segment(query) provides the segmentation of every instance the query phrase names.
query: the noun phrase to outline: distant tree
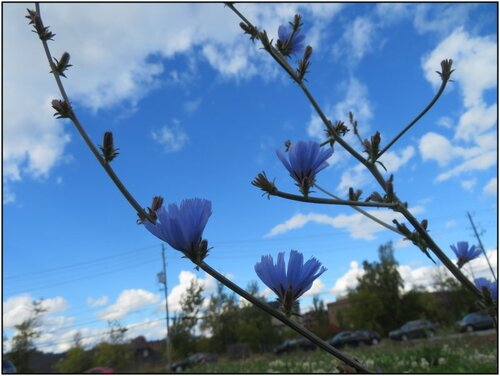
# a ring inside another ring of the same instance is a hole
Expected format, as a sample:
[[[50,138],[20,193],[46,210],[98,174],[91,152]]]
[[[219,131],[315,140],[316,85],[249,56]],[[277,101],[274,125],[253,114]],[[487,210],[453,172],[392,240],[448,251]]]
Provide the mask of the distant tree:
[[[358,278],[358,284],[349,294],[350,307],[346,308],[343,317],[347,322],[355,328],[363,328],[376,330],[382,334],[386,334],[390,330],[402,323],[401,313],[402,309],[401,292],[404,286],[403,281],[398,271],[398,264],[395,259],[392,244],[393,243],[389,242],[380,246],[378,251],[379,255],[379,261],[370,263],[366,261],[363,262],[364,274]]]
[[[438,294],[438,300],[436,303],[436,315],[435,319],[445,324],[450,324],[460,319],[468,313],[479,310],[479,309],[476,303],[476,298],[460,283],[456,279],[449,276],[442,276],[438,274],[434,282],[434,287]]]
[[[312,318],[312,324],[310,329],[321,338],[326,339],[331,336],[332,333],[330,332],[329,323],[328,312],[323,301],[317,295],[313,297],[313,308],[309,313]]]
[[[57,362],[55,366],[56,371],[60,373],[82,373],[87,370],[91,368],[91,357],[89,353],[83,348],[81,340],[81,333],[77,332],[73,339],[73,344],[71,348],[66,352],[65,357]]]
[[[210,342],[213,349],[217,352],[225,352],[228,345],[232,344],[237,342],[236,329],[238,319],[237,315],[239,310],[234,293],[227,294],[223,284],[218,283],[216,293],[210,296],[209,305],[205,312],[205,316],[200,326],[201,330],[206,330],[211,333]]]
[[[31,313],[30,317],[19,324],[15,325],[16,333],[12,339],[12,346],[10,354],[11,360],[15,365],[19,373],[28,373],[33,372],[28,366],[29,360],[36,350],[34,342],[35,339],[40,337],[41,333],[39,329],[41,325],[41,319],[44,312],[46,312],[46,308],[42,307],[42,303],[41,300],[32,301]]]
[[[127,369],[132,360],[132,349],[130,345],[125,342],[125,333],[127,332],[127,328],[123,327],[118,321],[108,321],[108,337],[106,341],[99,343],[93,350],[93,366],[108,367],[119,371]]]
[[[203,302],[203,298],[202,294],[204,289],[194,278],[183,295],[180,302],[181,312],[178,317],[174,318],[170,329],[171,343],[176,357],[183,357],[195,351],[195,329],[198,322],[198,318]]]
[[[267,351],[280,342],[281,337],[277,329],[273,326],[271,316],[255,306],[250,304],[240,307],[236,315],[236,323],[235,327],[236,333],[236,342],[248,344],[252,350],[258,352]],[[248,292],[262,301],[265,301],[265,297],[259,294],[258,286],[256,282],[251,282],[247,288]]]

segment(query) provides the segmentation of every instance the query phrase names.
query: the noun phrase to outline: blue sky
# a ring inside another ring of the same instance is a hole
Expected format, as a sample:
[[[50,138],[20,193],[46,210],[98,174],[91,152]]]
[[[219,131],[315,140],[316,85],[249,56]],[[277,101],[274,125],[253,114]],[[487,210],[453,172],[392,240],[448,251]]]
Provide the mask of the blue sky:
[[[322,206],[264,197],[250,182],[263,169],[284,192],[299,193],[274,152],[287,140],[324,140],[322,125],[298,87],[276,66],[268,55],[242,34],[237,16],[219,4],[42,4],[42,16],[56,36],[50,46],[55,57],[68,50],[72,58],[65,85],[76,112],[95,144],[101,144],[104,131],[112,131],[120,154],[111,166],[143,207],[150,206],[152,196],[160,194],[170,203],[197,196],[213,200],[213,213],[204,234],[213,248],[206,262],[242,286],[257,280],[253,267],[262,255],[298,249],[308,257],[315,256],[328,268],[301,303],[307,308],[314,293],[330,303],[354,286],[363,260],[377,260],[377,246],[392,239],[407,289],[416,284],[430,285],[437,268],[416,248],[346,207]],[[291,20],[296,12],[302,13],[307,43],[314,48],[308,86],[329,119],[347,121],[349,110],[357,117],[364,139],[380,130],[383,145],[427,105],[439,86],[440,60],[452,57],[456,71],[438,104],[381,159],[395,178],[395,190],[419,219],[428,218],[431,235],[453,260],[449,245],[461,240],[476,243],[466,215],[469,210],[483,232],[483,242],[492,263],[497,265],[497,4],[282,4],[243,4],[237,8],[276,40],[278,26]],[[94,159],[70,122],[54,120],[50,100],[59,97],[40,43],[24,19],[26,4],[4,4],[3,229],[3,318],[8,339],[14,334],[12,327],[29,314],[29,300],[43,297],[47,311],[39,347],[45,351],[64,351],[79,330],[88,346],[102,338],[107,320],[116,319],[129,327],[129,337],[144,334],[151,339],[164,336],[163,296],[155,277],[161,269],[161,242],[135,223],[136,215]],[[345,198],[349,186],[363,189],[364,196],[379,188],[364,169],[337,146],[329,168],[319,174],[317,184]],[[167,246],[169,301],[173,311],[191,278],[197,278],[210,294],[216,283]],[[490,277],[484,257],[471,263],[473,275]],[[390,224],[395,214],[381,209],[373,211]],[[360,150],[356,138],[350,133],[345,139]]]

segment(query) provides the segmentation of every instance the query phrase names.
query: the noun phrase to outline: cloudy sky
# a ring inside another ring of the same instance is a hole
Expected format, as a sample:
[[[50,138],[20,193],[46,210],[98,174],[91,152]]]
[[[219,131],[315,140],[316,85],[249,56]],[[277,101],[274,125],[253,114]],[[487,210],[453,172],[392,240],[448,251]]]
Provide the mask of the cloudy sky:
[[[355,284],[363,260],[376,261],[378,245],[393,240],[407,289],[417,284],[429,286],[437,269],[418,249],[347,207],[327,207],[263,197],[249,182],[263,169],[283,191],[298,192],[275,153],[286,140],[324,140],[322,125],[301,92],[259,47],[242,34],[237,16],[220,4],[42,4],[42,16],[56,36],[50,46],[55,57],[68,50],[72,66],[64,82],[76,112],[95,144],[101,144],[104,131],[112,131],[120,154],[111,165],[143,207],[150,205],[152,196],[161,194],[169,203],[196,196],[213,200],[213,214],[204,233],[213,249],[206,262],[243,287],[257,280],[253,267],[262,255],[297,249],[320,260],[328,268],[302,302],[307,308],[314,293],[330,303]],[[381,159],[395,179],[395,190],[419,219],[428,218],[431,235],[453,260],[449,245],[462,240],[477,243],[465,213],[472,212],[492,264],[497,265],[497,4],[281,4],[239,5],[239,10],[276,40],[278,25],[288,23],[296,12],[303,14],[306,42],[314,48],[308,84],[317,101],[331,120],[348,120],[349,110],[357,117],[363,139],[380,130],[383,145],[425,107],[439,87],[440,60],[450,57],[454,62],[453,80],[436,106]],[[28,316],[31,299],[42,299],[47,310],[38,347],[46,352],[67,350],[76,331],[81,333],[87,346],[102,339],[107,320],[118,320],[129,328],[129,338],[143,333],[150,340],[164,336],[164,297],[155,278],[161,267],[161,243],[136,223],[136,215],[96,162],[70,122],[55,119],[49,101],[59,97],[40,43],[24,19],[26,4],[4,4],[3,115],[3,323],[9,340],[14,333],[12,328]],[[379,188],[362,166],[337,147],[328,167],[318,177],[318,185],[344,198],[350,185],[368,194]],[[204,285],[207,296],[216,288],[214,280],[197,270],[177,252],[166,247],[170,307],[175,311],[182,293],[194,277]],[[464,270],[470,275],[491,277],[484,257]],[[386,210],[369,210],[387,222],[399,217]],[[345,139],[359,150],[357,139],[350,133]]]

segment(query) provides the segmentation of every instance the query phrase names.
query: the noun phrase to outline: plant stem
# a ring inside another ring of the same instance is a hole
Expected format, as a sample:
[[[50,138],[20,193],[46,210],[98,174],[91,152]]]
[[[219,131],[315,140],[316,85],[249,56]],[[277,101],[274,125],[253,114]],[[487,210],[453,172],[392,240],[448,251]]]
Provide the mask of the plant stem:
[[[369,373],[371,372],[358,362],[348,357],[348,356],[336,349],[308,330],[290,319],[282,313],[270,307],[269,305],[248,293],[216,271],[203,261],[195,264],[207,273],[230,289],[256,306],[274,317],[293,329],[298,333],[308,339],[319,347],[328,352],[350,366],[362,373]]]
[[[440,260],[460,282],[474,294],[482,300],[484,299],[478,288],[466,278],[464,274],[453,264],[420,224],[404,206],[394,193],[394,202],[400,206],[399,210],[412,225],[415,229],[426,242],[428,246]],[[374,163],[369,162],[358,153],[349,145],[333,130],[334,140],[340,143],[346,150],[369,170],[385,192],[387,191],[386,182]],[[292,75],[289,70],[285,68],[287,72],[301,88],[311,104],[326,126],[329,127],[330,123],[305,85],[303,81],[299,81],[292,71]],[[384,153],[391,145],[409,129],[433,106],[444,90],[447,80],[443,80],[440,89],[428,106],[385,148],[378,155],[378,157]],[[230,8],[245,22],[250,26],[255,28],[248,20],[231,5]],[[272,55],[275,60],[279,60],[279,53],[272,48],[267,51]],[[325,141],[320,145],[324,145],[330,141]]]
[[[108,162],[102,157],[97,149],[88,136],[73,110],[70,118],[85,142],[108,175],[126,199],[143,218],[147,218],[150,222],[155,223],[154,219],[142,208],[122,183]],[[70,102],[50,52],[47,41],[42,40],[42,42],[49,64],[57,85],[64,101],[70,105]],[[35,5],[37,15],[41,18],[40,7],[38,1]]]
[[[271,195],[280,197],[296,201],[312,203],[321,204],[336,205],[359,206],[369,207],[388,208],[394,208],[398,205],[394,203],[376,202],[363,202],[353,201],[338,199],[329,199],[313,197],[306,197],[287,193],[279,191],[271,192],[265,192]]]
[[[381,157],[395,142],[415,124],[423,116],[430,110],[437,101],[443,92],[447,84],[448,80],[443,79],[440,87],[438,91],[434,97],[431,101],[417,116],[390,142],[381,150],[377,156],[377,159]]]
[[[390,225],[369,213],[355,205],[350,205],[353,209],[364,215],[382,226],[398,234],[398,235],[405,236],[395,227]],[[340,199],[341,198],[337,196],[322,188],[318,185],[315,182],[314,186],[321,191],[326,194],[336,199]]]

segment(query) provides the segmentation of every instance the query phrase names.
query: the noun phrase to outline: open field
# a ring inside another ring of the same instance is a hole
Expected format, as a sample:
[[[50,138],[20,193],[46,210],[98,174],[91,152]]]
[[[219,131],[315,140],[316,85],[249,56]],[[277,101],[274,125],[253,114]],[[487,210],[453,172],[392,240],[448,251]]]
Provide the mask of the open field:
[[[490,373],[494,374],[498,373],[497,346],[497,336],[495,332],[487,335],[465,335],[459,338],[441,338],[433,340],[427,340],[409,341],[405,343],[384,339],[378,346],[370,347],[348,348],[343,351],[362,361],[372,372],[393,373]],[[186,373],[332,373],[337,372],[337,361],[331,356],[319,350],[312,352],[296,352],[281,356],[277,356],[273,354],[259,354],[244,360],[234,361],[220,357],[217,363],[204,365],[189,369]]]

